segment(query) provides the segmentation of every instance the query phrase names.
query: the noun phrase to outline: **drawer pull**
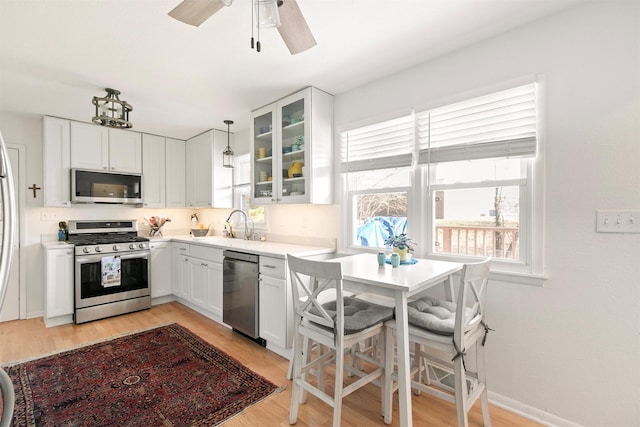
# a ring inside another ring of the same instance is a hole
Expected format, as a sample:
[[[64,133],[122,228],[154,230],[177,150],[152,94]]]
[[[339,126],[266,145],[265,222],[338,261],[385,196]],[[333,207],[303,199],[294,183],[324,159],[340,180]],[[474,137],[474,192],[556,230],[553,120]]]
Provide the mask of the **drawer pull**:
[[[276,266],[272,265],[264,264],[263,266],[266,268],[271,268],[273,269],[278,268]]]

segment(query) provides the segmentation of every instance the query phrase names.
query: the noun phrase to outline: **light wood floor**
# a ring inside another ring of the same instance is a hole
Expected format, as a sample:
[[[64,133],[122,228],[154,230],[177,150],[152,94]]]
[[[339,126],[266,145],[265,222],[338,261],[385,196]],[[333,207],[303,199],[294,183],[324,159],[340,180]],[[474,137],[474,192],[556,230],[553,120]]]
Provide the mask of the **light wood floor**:
[[[46,329],[41,318],[0,323],[0,363],[23,360],[50,353],[57,352],[85,344],[134,331],[169,323],[177,323],[187,328],[208,342],[231,355],[248,367],[279,386],[286,386],[285,390],[248,409],[242,414],[224,424],[229,427],[242,426],[287,426],[290,400],[290,383],[286,378],[288,364],[287,360],[178,303],[174,302],[156,306],[148,310],[79,325],[65,325]],[[380,388],[370,384],[348,396],[343,403],[342,426],[384,426],[380,413]],[[415,426],[456,426],[455,406],[424,394],[420,396],[413,396],[413,417]],[[331,426],[332,409],[315,397],[310,396],[307,403],[300,407],[297,426],[307,427]],[[537,426],[541,425],[491,405],[492,426]],[[470,414],[469,426],[483,426],[478,402]],[[399,426],[397,394],[394,403],[393,425]]]

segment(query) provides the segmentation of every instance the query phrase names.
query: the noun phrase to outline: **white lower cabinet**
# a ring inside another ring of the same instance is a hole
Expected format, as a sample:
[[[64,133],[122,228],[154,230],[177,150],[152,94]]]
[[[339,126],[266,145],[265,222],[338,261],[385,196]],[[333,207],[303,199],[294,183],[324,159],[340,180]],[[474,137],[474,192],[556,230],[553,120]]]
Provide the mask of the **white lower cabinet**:
[[[206,308],[210,311],[222,318],[223,312],[223,270],[222,263],[214,262],[210,262],[207,267],[208,269],[208,276],[211,284],[207,289],[207,293]]]
[[[45,246],[45,315],[44,320],[47,327],[73,322],[74,304],[74,248],[70,245],[55,245]]]
[[[217,248],[179,243],[173,243],[172,255],[173,259],[173,294],[182,299],[193,308],[221,322],[222,316],[222,296],[223,292],[222,261],[222,250]]]
[[[202,308],[206,308],[206,294],[208,283],[208,271],[206,262],[196,258],[189,257],[189,275],[190,297],[190,301]]]
[[[188,266],[189,258],[189,244],[173,242],[172,245],[172,275],[173,279],[172,290],[175,296],[188,300],[189,298],[189,264]]]
[[[172,287],[172,251],[170,242],[162,242],[150,241],[151,262],[150,260],[151,268],[150,274],[151,282],[151,297],[154,298],[171,295],[173,290]]]
[[[262,275],[260,277],[260,318],[259,322],[260,328],[260,336],[269,342],[276,344],[284,348],[287,348],[287,322],[286,315],[282,315],[287,311],[283,304],[286,300],[286,280]]]
[[[190,257],[189,266],[189,276],[191,295],[190,301],[194,304],[212,313],[221,318],[222,314],[222,264]]]
[[[282,259],[261,256],[260,261],[259,318],[260,336],[268,342],[267,346],[279,353],[289,348],[291,344],[292,319],[291,300],[286,271],[286,260]],[[277,349],[272,347],[277,345]]]

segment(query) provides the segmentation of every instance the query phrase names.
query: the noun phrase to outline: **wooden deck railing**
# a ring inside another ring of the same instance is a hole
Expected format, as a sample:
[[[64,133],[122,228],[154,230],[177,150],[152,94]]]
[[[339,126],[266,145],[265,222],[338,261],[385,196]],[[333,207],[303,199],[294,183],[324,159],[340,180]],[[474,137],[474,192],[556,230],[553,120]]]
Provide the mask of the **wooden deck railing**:
[[[493,227],[471,226],[436,226],[436,252],[466,255],[489,256],[497,258],[519,259],[519,246],[518,233],[519,229],[516,227]]]

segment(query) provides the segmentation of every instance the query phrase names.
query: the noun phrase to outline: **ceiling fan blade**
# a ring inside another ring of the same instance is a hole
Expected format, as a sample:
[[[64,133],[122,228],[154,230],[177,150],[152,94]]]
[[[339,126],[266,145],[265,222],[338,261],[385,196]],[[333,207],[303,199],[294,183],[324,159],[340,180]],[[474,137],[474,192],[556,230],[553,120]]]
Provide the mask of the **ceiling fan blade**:
[[[287,46],[291,54],[296,54],[302,52],[311,48],[317,44],[297,3],[296,0],[284,0],[282,5],[278,7],[278,12],[281,24],[278,28],[279,33]]]
[[[223,0],[184,0],[167,14],[172,17],[184,23],[192,25],[197,27],[207,20],[224,6]]]

